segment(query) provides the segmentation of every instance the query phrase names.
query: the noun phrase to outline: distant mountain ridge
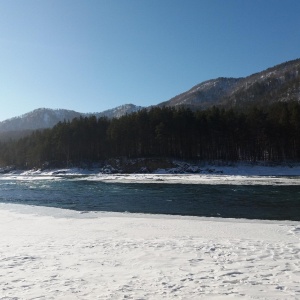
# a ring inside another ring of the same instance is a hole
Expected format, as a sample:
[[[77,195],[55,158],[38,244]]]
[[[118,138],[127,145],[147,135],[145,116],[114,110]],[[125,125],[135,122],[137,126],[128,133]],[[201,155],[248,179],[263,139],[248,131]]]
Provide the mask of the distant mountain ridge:
[[[281,101],[300,101],[300,59],[289,61],[255,74],[242,78],[219,78],[206,81],[195,86],[191,89],[166,101],[159,104],[160,107],[165,106],[176,107],[180,106],[189,107],[193,109],[205,109],[213,106],[230,107],[241,107],[256,104],[264,105],[272,102]]]
[[[243,78],[226,78],[222,77],[205,81],[193,87],[189,90],[159,104],[153,106],[164,107],[187,107],[194,110],[199,109],[206,109],[215,106],[227,108],[246,108],[251,105],[267,105],[273,102],[280,101],[296,101],[300,102],[300,59],[296,59],[275,66]],[[0,133],[22,131],[48,128],[52,127],[60,121],[69,120],[80,116],[85,117],[93,115],[97,117],[118,118],[124,115],[139,111],[144,107],[129,104],[125,104],[112,109],[101,112],[91,113],[82,113],[71,110],[60,109],[54,110],[52,109],[40,108],[26,114],[0,122]]]
[[[237,85],[243,78],[224,78],[220,77],[220,78],[209,80],[201,83],[195,86],[191,89],[168,100],[159,104],[160,107],[167,106],[177,107],[180,106],[188,106],[192,108],[200,108],[202,109],[210,107],[219,103],[222,98],[229,96]]]
[[[128,114],[139,111],[140,110],[144,108],[144,107],[131,104],[125,104],[112,109],[106,110],[102,112],[94,114],[95,115],[98,117],[117,118],[119,118],[127,114]]]
[[[8,131],[31,130],[48,128],[52,127],[60,121],[66,120],[70,120],[81,115],[80,113],[71,110],[59,109],[55,109],[39,108],[23,115],[9,119],[0,122],[0,131]]]
[[[69,121],[75,118],[83,117],[87,117],[93,115],[99,117],[118,118],[126,114],[130,114],[143,108],[132,104],[126,104],[117,107],[113,109],[108,110],[98,113],[82,113],[71,110],[61,109],[56,109],[40,108],[32,111],[23,115],[9,119],[0,122],[0,132],[11,132],[32,130],[50,128],[54,126],[59,122],[65,121]]]

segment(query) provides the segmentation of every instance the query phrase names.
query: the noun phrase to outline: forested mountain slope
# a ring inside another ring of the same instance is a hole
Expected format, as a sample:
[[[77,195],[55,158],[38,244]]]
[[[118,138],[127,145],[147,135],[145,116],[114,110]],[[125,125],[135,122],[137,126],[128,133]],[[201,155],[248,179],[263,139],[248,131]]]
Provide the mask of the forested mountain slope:
[[[143,107],[136,106],[132,104],[126,104],[117,107],[113,109],[101,112],[91,113],[82,113],[71,110],[61,109],[54,109],[40,108],[28,113],[18,117],[16,117],[0,122],[0,138],[8,139],[10,135],[12,138],[16,137],[20,137],[33,130],[40,129],[51,128],[59,122],[70,121],[75,118],[83,117],[87,117],[93,115],[100,117],[117,118],[130,113],[140,110]]]
[[[219,78],[203,82],[195,86],[191,89],[169,100],[159,104],[160,107],[164,106],[175,107],[181,106],[188,107],[192,109],[205,109],[213,106],[213,105],[226,108],[236,108],[243,109],[253,105],[259,105],[261,106],[280,101],[300,101],[300,59],[295,60],[280,64],[276,66],[244,78]]]
[[[206,81],[195,86],[190,90],[157,105],[159,107],[185,107],[193,110],[210,108],[213,106],[228,108],[246,109],[251,106],[264,106],[276,102],[300,101],[300,59],[296,59],[276,66],[244,78],[219,78]],[[12,131],[14,136],[23,136],[17,132],[19,131],[41,129],[46,128],[50,128],[59,122],[65,121],[70,121],[74,118],[83,117],[94,115],[98,117],[118,118],[127,114],[139,111],[142,107],[131,104],[125,104],[115,108],[101,112],[89,113],[82,113],[70,110],[60,109],[55,110],[43,108],[38,109],[18,117],[13,118],[0,122],[0,132],[0,136],[7,136],[7,134],[1,134],[1,132],[5,132]]]
[[[214,107],[210,109],[194,111],[184,108],[154,107],[149,110],[146,109],[114,119],[90,117],[81,117],[68,122],[60,122],[52,128],[34,132],[30,135],[17,141],[12,141],[0,144],[0,165],[5,166],[13,165],[21,168],[46,167],[78,166],[83,163],[87,165],[94,162],[100,163],[111,158],[122,160],[130,158],[166,158],[209,161],[219,160],[226,161],[264,161],[275,162],[300,161],[300,104],[296,102],[276,102],[265,108],[254,107],[243,112],[231,109],[227,110]]]
[[[72,111],[39,109],[20,117],[2,122],[0,126],[6,135],[5,130],[20,128],[29,130],[21,139],[8,139],[0,141],[0,166],[14,165],[20,167],[33,167],[54,166],[77,165],[83,162],[91,163],[116,158],[175,158],[187,160],[191,159],[209,161],[215,160],[232,161],[261,161],[278,162],[287,161],[300,162],[300,59],[282,64],[245,78],[221,78],[207,81],[172,99],[159,105],[143,109],[132,105],[125,105],[110,111],[108,115],[99,113],[91,114],[82,114]],[[32,131],[36,128],[44,130]]]
[[[80,117],[80,113],[74,111],[62,109],[52,110],[53,109],[40,108],[28,113],[18,117],[16,117],[0,122],[0,132],[9,131],[33,130],[38,129],[51,128],[60,121],[67,120],[71,120],[76,117]]]

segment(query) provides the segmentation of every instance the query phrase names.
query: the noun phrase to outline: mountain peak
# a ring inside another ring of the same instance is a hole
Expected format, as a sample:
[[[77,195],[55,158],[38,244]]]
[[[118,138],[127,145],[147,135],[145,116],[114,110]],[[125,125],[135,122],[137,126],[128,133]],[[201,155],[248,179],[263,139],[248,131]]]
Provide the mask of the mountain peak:
[[[64,120],[69,121],[75,118],[84,117],[94,115],[98,117],[118,118],[123,115],[128,114],[141,109],[142,107],[131,104],[124,104],[113,109],[98,113],[82,113],[71,110],[64,109],[60,109],[38,108],[32,111],[16,117],[9,119],[0,122],[0,132],[32,130],[50,128],[57,124],[59,122]]]
[[[140,110],[144,107],[133,105],[135,104],[125,104],[120,106],[119,106],[112,109],[106,110],[102,112],[96,114],[97,117],[103,117],[114,118],[118,118],[124,115],[139,111]]]
[[[205,109],[214,106],[223,106],[227,107],[247,105],[260,102],[262,104],[267,102],[296,100],[300,102],[300,88],[299,84],[300,72],[300,59],[286,62],[260,72],[243,78],[227,78],[221,77],[205,81],[193,87],[189,90],[174,97],[167,101],[160,103],[159,106],[183,106],[195,109]]]
[[[70,120],[76,117],[80,117],[80,113],[71,110],[61,109],[39,108],[27,113],[20,116],[5,120],[0,123],[0,131],[16,131],[31,130],[48,128],[52,127],[60,121],[66,120]]]

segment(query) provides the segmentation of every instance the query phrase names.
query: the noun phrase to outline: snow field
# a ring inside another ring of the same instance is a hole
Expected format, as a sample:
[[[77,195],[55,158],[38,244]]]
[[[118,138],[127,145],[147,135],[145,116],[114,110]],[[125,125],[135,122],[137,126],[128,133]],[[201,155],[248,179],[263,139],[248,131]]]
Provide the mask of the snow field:
[[[253,221],[243,220],[133,214],[91,212],[82,213],[52,208],[31,207],[19,205],[0,204],[0,299],[142,299],[242,299],[300,299],[300,222]]]

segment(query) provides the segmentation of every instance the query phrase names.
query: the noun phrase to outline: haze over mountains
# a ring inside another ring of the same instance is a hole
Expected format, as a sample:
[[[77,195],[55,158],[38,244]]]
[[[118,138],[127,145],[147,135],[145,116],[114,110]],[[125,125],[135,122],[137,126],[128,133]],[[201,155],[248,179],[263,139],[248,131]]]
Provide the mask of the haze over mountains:
[[[199,109],[206,109],[214,106],[243,109],[255,104],[262,106],[278,101],[300,101],[300,58],[292,61],[286,62],[258,73],[242,78],[219,78],[206,81],[197,85],[185,92],[157,105],[159,107],[167,106],[170,107],[188,107],[194,110]],[[138,111],[144,107],[126,104],[115,108],[100,112],[86,114],[70,110],[60,109],[54,110],[52,109],[40,108],[26,114],[0,122],[0,133],[7,135],[9,131],[13,137],[14,132],[24,131],[23,132],[37,129],[50,128],[61,121],[68,120],[75,118],[94,115],[98,117],[118,118],[124,115]]]

